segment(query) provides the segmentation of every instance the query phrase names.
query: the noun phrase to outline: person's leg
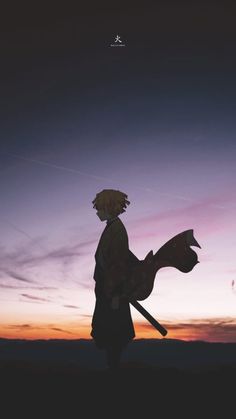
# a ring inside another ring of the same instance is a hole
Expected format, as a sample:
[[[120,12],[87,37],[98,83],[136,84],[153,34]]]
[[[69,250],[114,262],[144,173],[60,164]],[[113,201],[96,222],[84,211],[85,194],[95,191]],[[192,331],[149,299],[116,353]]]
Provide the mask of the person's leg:
[[[108,368],[112,370],[116,370],[119,368],[120,364],[120,360],[122,352],[122,347],[119,345],[110,345],[110,346],[106,348],[106,355]]]

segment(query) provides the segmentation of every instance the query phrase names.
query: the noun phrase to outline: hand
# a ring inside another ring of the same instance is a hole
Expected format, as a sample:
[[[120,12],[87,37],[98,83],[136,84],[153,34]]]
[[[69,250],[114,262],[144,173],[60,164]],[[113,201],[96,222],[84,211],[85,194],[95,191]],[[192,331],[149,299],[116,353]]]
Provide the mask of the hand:
[[[114,296],[112,299],[111,303],[111,307],[113,310],[117,310],[119,307],[119,296]]]

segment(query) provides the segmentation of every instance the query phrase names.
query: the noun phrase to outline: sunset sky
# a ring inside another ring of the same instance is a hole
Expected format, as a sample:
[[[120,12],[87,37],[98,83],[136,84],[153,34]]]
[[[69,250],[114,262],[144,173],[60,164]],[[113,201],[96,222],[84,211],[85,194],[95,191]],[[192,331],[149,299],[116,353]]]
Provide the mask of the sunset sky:
[[[236,216],[236,125],[235,121],[236,89],[236,38],[234,5],[227,8],[207,2],[191,6],[167,1],[165,5],[122,9],[118,4],[105,7],[83,8],[75,13],[71,10],[28,10],[26,14],[20,9],[14,16],[6,8],[1,19],[1,103],[0,192],[0,337],[15,338],[62,338],[69,339],[90,338],[91,320],[95,302],[93,273],[95,265],[94,256],[100,236],[106,224],[98,218],[91,202],[102,189],[117,189],[126,193],[131,204],[120,217],[128,232],[130,249],[141,260],[151,250],[156,251],[169,239],[184,230],[192,229],[201,249],[196,248],[200,263],[187,275],[170,267],[158,271],[152,295],[141,304],[169,331],[167,338],[194,339],[214,341],[236,342]],[[135,309],[131,307],[137,338],[162,337]],[[120,48],[110,47],[118,33],[126,46]]]

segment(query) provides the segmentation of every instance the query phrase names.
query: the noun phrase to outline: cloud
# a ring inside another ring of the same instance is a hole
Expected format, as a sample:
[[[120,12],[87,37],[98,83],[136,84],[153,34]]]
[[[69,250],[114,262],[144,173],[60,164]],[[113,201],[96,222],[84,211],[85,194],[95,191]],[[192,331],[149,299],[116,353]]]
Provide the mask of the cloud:
[[[45,286],[38,286],[34,287],[31,286],[27,288],[29,289],[44,290],[58,290],[58,289],[57,287]]]
[[[46,302],[52,302],[48,299],[32,295],[26,293],[22,293],[21,296],[22,296],[29,299],[37,301]]]
[[[25,331],[38,329],[42,330],[46,330],[50,329],[55,331],[64,333],[71,334],[73,335],[74,333],[68,330],[63,329],[58,327],[55,327],[51,325],[43,325],[45,326],[30,324],[13,324],[5,326],[5,328],[10,329],[20,330]]]
[[[131,221],[130,224],[132,228],[138,231],[138,233],[133,233],[131,238],[146,238],[154,236],[166,235],[171,231],[178,226],[178,229],[187,228],[185,229],[192,228],[192,225],[198,225],[198,232],[203,237],[212,233],[215,233],[226,228],[229,224],[229,219],[227,210],[235,199],[232,194],[230,192],[217,196],[210,196],[198,202],[194,202],[189,205],[179,208],[166,210],[147,217],[142,217],[138,219]],[[156,230],[158,233],[154,234]]]
[[[52,250],[45,252],[34,254],[32,249],[27,246],[21,246],[9,252],[2,246],[0,246],[0,278],[2,281],[0,284],[0,288],[5,289],[16,289],[20,288],[25,289],[25,287],[20,286],[16,283],[10,281],[10,279],[30,285],[29,288],[37,290],[56,289],[55,287],[46,287],[47,281],[45,285],[33,279],[28,278],[24,273],[26,269],[36,269],[40,272],[44,269],[47,262],[58,262],[63,265],[67,265],[79,257],[85,254],[84,249],[95,240],[87,240],[82,242],[62,246]],[[59,277],[63,274],[64,270],[62,268],[59,273]]]
[[[62,305],[67,308],[79,309],[80,307],[75,305],[65,304],[67,305]]]
[[[38,242],[38,239],[36,239],[32,237],[25,231],[21,228],[17,226],[11,221],[7,219],[6,218],[1,216],[1,220],[5,222],[3,223],[6,223],[13,229],[30,240],[30,245],[35,244],[40,247],[41,251],[42,249],[44,250]]]
[[[75,334],[73,332],[66,330],[56,327],[51,327],[51,331],[52,330],[56,331],[70,334]]]
[[[14,279],[24,282],[29,283],[35,283],[35,281],[29,279],[24,277],[23,276],[11,271],[7,270],[6,269],[5,273]]]
[[[168,335],[176,337],[180,339],[193,340],[200,340],[216,342],[216,341],[223,342],[236,342],[236,318],[204,318],[202,319],[190,319],[184,322],[172,321],[173,322],[157,319],[168,331]],[[147,322],[135,322],[135,326],[139,332],[148,332],[146,333],[154,332],[155,334],[155,330],[153,326]]]
[[[230,207],[234,207],[236,206],[235,202],[236,196],[232,193],[234,186],[235,185],[228,185],[228,188],[224,188],[220,195],[217,195],[214,197],[210,197],[211,200],[213,198],[213,201],[210,206],[220,209],[227,209],[228,207],[227,202],[231,202]],[[192,198],[178,194],[174,193],[162,192],[159,190],[153,188],[141,187],[135,187],[135,189],[143,190],[147,192],[151,193],[155,196],[159,195],[160,196],[166,196],[171,198],[188,202],[195,204],[195,200]]]
[[[41,327],[30,324],[12,324],[14,325],[9,325],[5,326],[6,328],[15,329],[24,330],[37,329],[41,329]]]
[[[29,266],[37,266],[45,261],[52,261],[57,260],[68,263],[68,259],[77,258],[84,255],[84,251],[80,250],[92,243],[94,243],[94,239],[89,241],[86,241],[77,243],[72,245],[71,244],[62,246],[47,252],[39,254],[33,254],[31,250],[28,246],[22,247],[22,246],[15,250],[11,252],[7,252],[2,249],[0,256],[1,271],[8,274],[16,279],[22,279],[21,275],[15,273],[8,267],[13,266],[15,270],[22,269]],[[30,280],[23,278],[26,282],[30,282]]]
[[[0,288],[5,289],[18,289],[27,288],[28,290],[28,287],[20,287],[11,285],[7,285],[2,283],[0,283]]]
[[[27,254],[26,256],[21,254],[21,252],[19,248],[19,253],[17,259],[17,265],[22,267],[29,266],[36,266],[40,263],[44,261],[57,260],[59,259],[62,262],[66,259],[71,258],[77,257],[82,255],[82,253],[77,250],[78,246],[79,245],[73,245],[75,246],[70,246],[66,247],[66,246],[56,249],[44,254],[39,255]]]
[[[3,283],[0,282],[0,288],[5,289],[16,289],[20,290],[24,289],[37,290],[58,290],[58,288],[57,287],[43,286],[27,286],[15,285],[11,285]]]

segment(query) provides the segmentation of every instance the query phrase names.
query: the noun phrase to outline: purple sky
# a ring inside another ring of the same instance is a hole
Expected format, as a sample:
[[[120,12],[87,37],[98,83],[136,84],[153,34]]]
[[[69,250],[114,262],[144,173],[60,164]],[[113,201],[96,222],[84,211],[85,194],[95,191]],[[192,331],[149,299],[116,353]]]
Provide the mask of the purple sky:
[[[76,332],[77,323],[89,325],[94,305],[93,283],[94,256],[100,235],[106,225],[98,219],[91,203],[97,193],[103,189],[118,189],[126,193],[131,203],[121,218],[128,232],[130,249],[142,260],[151,249],[155,252],[162,244],[181,231],[193,228],[195,236],[202,248],[197,250],[200,262],[190,274],[184,274],[173,269],[164,269],[157,275],[153,293],[143,304],[156,318],[177,322],[200,319],[225,319],[229,322],[236,319],[236,294],[231,285],[236,278],[235,251],[236,170],[235,115],[235,40],[230,13],[225,15],[217,5],[211,31],[207,25],[210,21],[210,8],[206,4],[205,17],[200,37],[198,24],[192,30],[190,23],[196,10],[184,9],[188,18],[168,32],[164,24],[156,32],[153,26],[148,26],[148,17],[153,20],[151,10],[144,15],[146,32],[138,30],[142,16],[141,9],[133,22],[133,30],[129,29],[122,17],[116,18],[116,25],[120,27],[128,46],[119,50],[108,48],[113,39],[112,18],[104,28],[79,29],[73,16],[55,18],[55,22],[28,24],[23,20],[5,41],[5,81],[3,86],[6,107],[3,114],[0,156],[1,188],[0,223],[0,323],[7,330],[11,324],[43,323],[50,322],[55,325],[68,324],[68,330]],[[175,6],[162,7],[164,21],[170,15],[174,21]],[[7,72],[18,59],[18,73]],[[85,10],[78,18],[89,19],[89,12]],[[133,318],[140,321],[140,315],[132,309]],[[31,41],[38,39],[37,34],[42,36],[36,45]],[[86,41],[81,44],[81,33]]]

